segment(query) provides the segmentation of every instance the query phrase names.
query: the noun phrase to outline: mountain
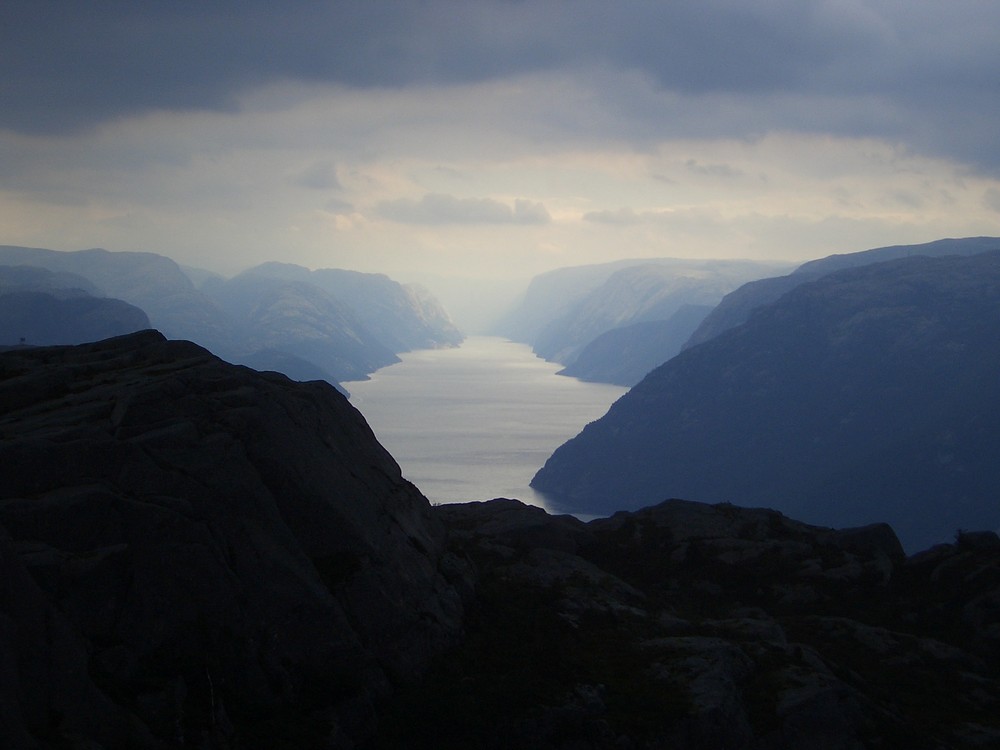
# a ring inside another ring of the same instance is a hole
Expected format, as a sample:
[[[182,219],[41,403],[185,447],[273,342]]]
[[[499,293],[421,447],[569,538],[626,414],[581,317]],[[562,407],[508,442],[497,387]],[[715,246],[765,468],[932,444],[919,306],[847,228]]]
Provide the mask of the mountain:
[[[556,270],[533,278],[522,302],[508,317],[498,332],[514,340],[531,344],[535,353],[547,360],[570,366],[589,343],[605,332],[634,323],[669,319],[682,307],[688,305],[714,305],[728,292],[749,280],[775,272],[783,264],[741,261],[654,259],[628,261]]]
[[[354,312],[360,322],[382,344],[395,353],[405,352],[410,350],[456,346],[462,342],[463,337],[435,298],[425,289],[416,285],[402,285],[383,274],[376,274],[337,269],[319,269],[314,271],[292,264],[270,262],[253,268],[240,275],[310,283],[319,288]]]
[[[321,378],[336,383],[341,380],[363,379],[376,369],[398,361],[396,353],[416,348],[458,345],[462,338],[438,303],[426,290],[403,286],[385,276],[327,269],[315,271],[287,264],[266,264],[229,280],[192,268],[183,269],[167,257],[149,253],[110,252],[99,249],[70,252],[0,245],[0,262],[19,266],[22,274],[48,273],[46,287],[78,288],[92,295],[122,299],[148,313],[147,322],[99,329],[100,336],[77,333],[70,339],[37,338],[38,343],[74,343],[153,326],[170,338],[193,340],[229,361],[281,371],[293,378]],[[24,332],[13,334],[30,342],[34,338]],[[68,306],[60,315],[72,314]]]
[[[98,340],[149,328],[150,324],[148,317],[142,310],[123,301],[82,295],[65,298],[44,292],[23,291],[0,294],[0,345],[28,344],[34,345],[75,344]]]
[[[853,253],[833,255],[805,263],[788,275],[751,281],[725,296],[719,304],[692,335],[684,348],[704,342],[720,333],[746,321],[752,311],[758,307],[773,302],[798,285],[807,281],[814,280],[834,271],[890,260],[916,256],[941,257],[951,255],[971,255],[1000,249],[1000,238],[988,237],[974,237],[957,239],[943,239],[923,244],[891,246]]]
[[[557,373],[589,382],[602,382],[631,387],[640,381],[649,372],[681,351],[682,347],[713,308],[705,305],[683,305],[667,319],[632,324],[610,330],[598,336],[583,349],[571,365]]]
[[[197,290],[175,262],[161,255],[137,252],[111,252],[101,249],[64,252],[35,248],[0,246],[0,264],[32,266],[59,273],[71,273],[86,279],[98,289],[101,295],[122,300],[145,311],[153,325],[170,338],[195,340],[214,351],[230,352],[234,344],[226,317],[202,294]]]
[[[149,331],[76,347],[18,349],[0,354],[0,638],[0,747],[347,747],[373,731],[375,708],[400,681],[411,680],[459,634],[462,606],[458,595],[441,573],[445,552],[445,530],[354,408],[327,383],[304,383],[227,364],[195,345]]]
[[[962,532],[946,544],[908,558],[886,524],[838,530],[807,525],[770,510],[674,501],[588,523],[507,500],[430,508],[348,402],[325,382],[301,383],[225,363],[194,344],[147,331],[87,345],[0,351],[0,722],[0,746],[15,748],[334,748],[596,748],[759,748],[803,750],[819,747],[983,748],[1000,741],[1000,538],[990,532]]]
[[[207,293],[232,322],[236,336],[243,346],[240,352],[226,358],[236,362],[250,364],[262,349],[285,353],[312,363],[326,373],[326,379],[337,381],[365,379],[371,372],[399,361],[398,357],[362,324],[357,314],[348,306],[313,284],[254,274],[241,274],[234,278],[205,287]]]
[[[22,266],[0,266],[0,346],[24,344],[35,345],[74,344],[97,340],[148,328],[151,322],[142,310],[121,300],[93,296],[97,289],[82,277],[68,273],[55,273],[45,269]]]
[[[74,296],[101,296],[101,291],[87,279],[77,274],[65,272],[55,272],[47,269],[25,265],[0,266],[0,294],[20,291],[43,292],[64,298]]]
[[[602,417],[557,450],[531,482],[535,488],[553,495],[566,510],[601,514],[638,507],[670,497],[772,507],[809,522],[841,526],[888,520],[909,550],[942,540],[958,528],[999,526],[1000,387],[1000,251],[963,257],[914,257],[835,272],[795,287],[775,302],[756,309],[745,323],[683,352],[649,374]]]

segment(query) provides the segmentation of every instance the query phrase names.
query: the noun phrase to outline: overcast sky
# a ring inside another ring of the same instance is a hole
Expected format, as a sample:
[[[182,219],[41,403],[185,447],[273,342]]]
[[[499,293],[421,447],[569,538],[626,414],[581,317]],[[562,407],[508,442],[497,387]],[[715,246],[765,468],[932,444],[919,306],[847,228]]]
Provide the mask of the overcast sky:
[[[994,0],[832,0],[523,1],[471,0],[292,2],[3,1],[0,5],[0,244],[151,251],[228,274],[267,260],[385,272],[403,281],[428,274],[515,277],[568,265],[650,256],[802,260],[883,245],[1000,232],[1000,4]]]

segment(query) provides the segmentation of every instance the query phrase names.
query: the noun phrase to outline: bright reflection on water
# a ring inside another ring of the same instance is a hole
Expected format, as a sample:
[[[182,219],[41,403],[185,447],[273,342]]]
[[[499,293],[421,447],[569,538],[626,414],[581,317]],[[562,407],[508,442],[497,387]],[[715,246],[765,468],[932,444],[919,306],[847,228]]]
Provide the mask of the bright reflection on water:
[[[592,384],[555,374],[561,367],[538,359],[527,346],[492,337],[470,337],[458,349],[422,350],[401,355],[402,362],[374,373],[371,380],[345,383],[355,407],[361,411],[379,439],[399,463],[405,477],[415,484],[433,504],[509,497],[546,508],[545,497],[528,486],[529,481],[556,448],[606,412],[609,406],[628,389],[604,384]]]

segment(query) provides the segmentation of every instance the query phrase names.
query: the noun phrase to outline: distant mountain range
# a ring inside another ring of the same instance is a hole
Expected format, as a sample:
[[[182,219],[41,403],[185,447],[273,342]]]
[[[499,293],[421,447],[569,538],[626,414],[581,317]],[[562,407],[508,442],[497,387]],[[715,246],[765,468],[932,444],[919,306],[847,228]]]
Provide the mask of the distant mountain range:
[[[771,507],[813,523],[841,526],[888,520],[909,549],[945,540],[961,527],[1000,527],[1000,379],[1000,251],[982,252],[1000,240],[976,239],[963,246],[976,255],[918,256],[909,249],[876,252],[812,265],[832,271],[818,277],[802,273],[802,281],[778,296],[774,280],[750,285],[773,299],[748,310],[746,290],[730,295],[741,303],[719,306],[737,309],[746,322],[726,327],[657,368],[614,405],[607,414],[557,450],[531,482],[535,488],[551,494],[568,511],[602,514],[644,506],[670,497]],[[890,254],[913,256],[849,268]]]
[[[81,276],[25,266],[0,266],[0,345],[32,345],[75,344],[107,338],[150,327],[149,319],[144,311],[121,300],[102,297],[94,285]]]
[[[0,345],[80,343],[153,326],[170,338],[192,340],[231,361],[262,369],[274,369],[295,378],[321,378],[334,382],[363,379],[376,369],[398,361],[397,354],[411,349],[458,345],[463,337],[434,298],[423,288],[402,285],[383,275],[328,269],[314,271],[289,264],[267,263],[228,280],[195,270],[187,273],[169,258],[149,253],[113,253],[100,249],[70,252],[0,245],[0,320]]]
[[[565,373],[587,380],[631,385],[652,368],[674,355],[692,331],[692,308],[715,306],[724,295],[746,282],[786,269],[789,264],[723,260],[696,260],[665,258],[627,261],[559,269],[534,277],[523,299],[497,328],[499,333],[513,340],[530,344],[539,357],[568,366]],[[658,325],[630,326],[650,322]]]

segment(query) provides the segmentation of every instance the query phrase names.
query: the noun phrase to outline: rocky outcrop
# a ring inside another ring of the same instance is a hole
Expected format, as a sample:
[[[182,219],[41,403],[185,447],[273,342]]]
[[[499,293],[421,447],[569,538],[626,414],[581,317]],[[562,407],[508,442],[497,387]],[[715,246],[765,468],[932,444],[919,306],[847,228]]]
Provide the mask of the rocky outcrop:
[[[585,524],[570,517],[554,517],[511,500],[435,508],[452,532],[452,550],[475,571],[476,587],[463,646],[441,659],[425,681],[400,697],[382,721],[381,747],[446,748],[727,748],[753,750],[898,747],[926,749],[986,747],[1000,739],[999,612],[1000,543],[995,534],[942,546],[908,560],[891,529],[883,524],[844,531],[808,526],[769,510],[673,501]]]
[[[18,348],[0,356],[0,748],[399,748],[648,748],[764,750],[897,747],[925,750],[993,747],[1000,739],[1000,541],[993,532],[961,531],[953,541],[908,558],[885,523],[841,530],[807,525],[766,509],[672,501],[586,523],[510,500],[430,507],[377,442],[358,412],[325,382],[301,383],[227,364],[197,346],[149,331],[78,347]]]
[[[283,377],[225,364],[198,346],[147,332],[77,347],[19,349],[0,354],[0,622],[0,745],[7,747],[350,747],[374,731],[376,711],[395,687],[419,677],[431,657],[455,641],[461,625],[460,597],[439,571],[444,557],[445,530],[345,398],[324,382],[296,384]]]
[[[531,482],[565,510],[602,514],[638,508],[672,496],[702,501],[773,507],[804,521],[844,527],[887,520],[911,552],[948,539],[956,528],[1000,528],[1000,473],[995,458],[1000,452],[1000,396],[996,376],[1000,364],[1000,251],[967,256],[908,258],[839,271],[794,288],[773,304],[758,309],[748,321],[678,355],[651,373],[593,423],[554,453]]]

